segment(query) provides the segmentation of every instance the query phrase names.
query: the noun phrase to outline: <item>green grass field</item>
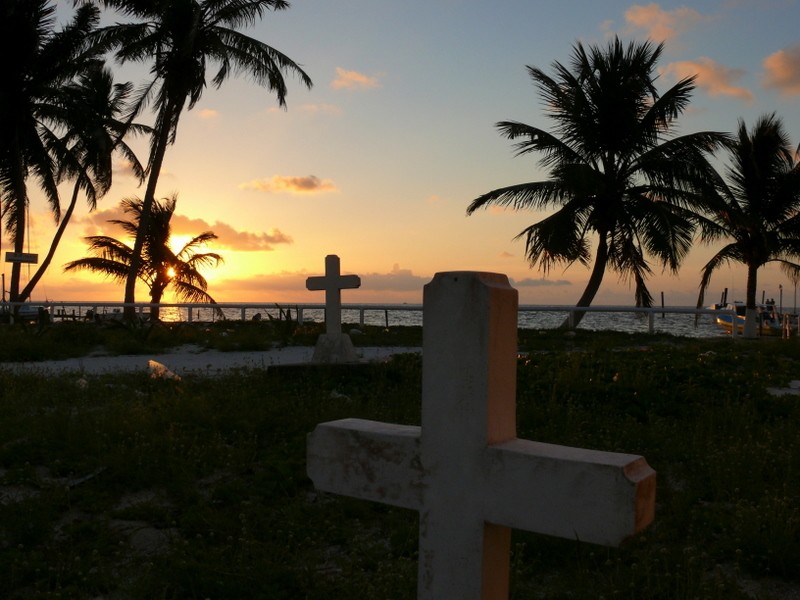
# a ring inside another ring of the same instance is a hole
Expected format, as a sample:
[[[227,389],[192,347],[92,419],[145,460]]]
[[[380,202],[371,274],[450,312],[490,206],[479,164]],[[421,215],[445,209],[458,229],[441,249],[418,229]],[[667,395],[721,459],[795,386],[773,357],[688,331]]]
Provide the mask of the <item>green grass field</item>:
[[[406,599],[415,598],[418,518],[413,512],[315,492],[305,473],[305,437],[317,423],[349,416],[418,425],[420,412],[421,358],[402,354],[385,363],[358,367],[311,367],[232,372],[221,377],[154,380],[142,375],[95,376],[0,373],[0,598],[138,598]],[[512,598],[537,598],[782,599],[800,595],[800,396],[771,396],[766,390],[800,378],[800,340],[691,340],[662,336],[522,331],[519,336],[518,395],[518,435],[541,441],[644,455],[659,475],[655,524],[617,550],[514,531],[512,543]],[[145,352],[185,343],[240,350],[314,341],[315,329],[269,324],[102,329],[93,328],[0,329],[1,358],[53,358],[86,351]],[[420,329],[367,329],[355,344],[419,345]]]

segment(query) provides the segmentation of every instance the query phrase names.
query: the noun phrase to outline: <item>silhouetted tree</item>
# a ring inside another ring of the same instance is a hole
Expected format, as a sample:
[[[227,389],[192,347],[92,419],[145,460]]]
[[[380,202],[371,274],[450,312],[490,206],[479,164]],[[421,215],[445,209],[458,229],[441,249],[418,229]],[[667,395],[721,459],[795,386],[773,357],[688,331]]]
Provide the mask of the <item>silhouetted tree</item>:
[[[222,262],[222,257],[215,253],[197,253],[198,248],[217,237],[213,232],[208,231],[195,236],[176,253],[170,247],[171,231],[170,222],[176,208],[177,198],[173,196],[153,203],[146,228],[142,227],[143,201],[137,198],[123,200],[121,205],[125,213],[132,215],[132,220],[110,220],[109,222],[118,225],[133,239],[140,230],[144,233],[142,257],[136,276],[149,287],[150,301],[155,305],[159,304],[167,288],[171,288],[179,301],[213,303],[213,299],[207,292],[207,281],[198,270],[203,266],[216,266]],[[91,256],[67,263],[64,271],[89,270],[120,282],[124,282],[133,260],[133,248],[124,242],[109,236],[92,236],[86,238]],[[157,305],[153,316],[157,318]]]
[[[55,29],[55,5],[48,0],[4,0],[0,5],[0,67],[4,82],[0,90],[0,196],[5,227],[13,241],[14,253],[24,253],[30,180],[34,179],[44,195],[56,220],[61,218],[61,205],[57,187],[62,168],[70,158],[70,149],[62,134],[79,115],[80,108],[66,100],[65,88],[78,78],[97,69],[101,50],[90,43],[89,37],[99,23],[99,10],[84,4],[77,9],[71,21],[59,30]],[[11,302],[17,302],[24,298],[20,293],[21,264],[13,262],[9,289]],[[93,193],[91,186],[83,188]]]
[[[219,66],[210,83],[219,88],[231,73],[241,73],[253,78],[256,83],[275,93],[280,105],[285,107],[287,90],[283,74],[294,72],[306,86],[311,87],[311,80],[298,64],[271,46],[242,34],[239,29],[254,24],[267,12],[288,9],[289,3],[283,0],[96,0],[98,4],[118,11],[134,22],[120,23],[103,29],[97,40],[102,46],[115,49],[115,57],[122,62],[152,62],[150,71],[152,78],[142,95],[142,107],[154,96],[156,117],[148,164],[149,174],[143,200],[142,225],[146,232],[151,206],[155,201],[156,189],[167,147],[175,141],[179,120],[184,108],[191,109],[200,99],[207,84],[206,72],[209,62]],[[133,302],[144,240],[144,233],[136,236],[129,273],[125,282],[125,302]]]
[[[747,269],[745,337],[753,337],[756,333],[757,272],[759,268],[770,262],[777,262],[795,282],[800,278],[800,164],[800,146],[793,148],[779,118],[772,114],[760,118],[749,132],[744,121],[740,121],[736,138],[730,149],[726,180],[718,184],[716,200],[708,213],[714,225],[708,226],[704,238],[708,243],[725,239],[732,240],[721,248],[708,262],[702,270],[698,307],[703,305],[705,293],[714,271],[722,264],[733,262],[745,265]]]
[[[468,207],[468,214],[491,205],[540,211],[555,208],[555,212],[519,233],[525,238],[527,259],[546,273],[556,264],[590,264],[592,239],[596,242],[594,264],[586,287],[576,307],[589,307],[598,291],[607,267],[635,285],[636,306],[651,306],[652,298],[645,281],[652,272],[647,258],[648,254],[674,273],[691,246],[697,222],[694,212],[700,200],[700,189],[717,177],[706,157],[726,141],[726,135],[714,132],[701,132],[668,139],[677,118],[687,108],[695,79],[687,77],[660,95],[654,86],[655,68],[664,44],[630,43],[626,48],[618,38],[605,47],[575,45],[569,66],[553,63],[554,77],[533,66],[527,69],[540,93],[549,117],[555,121],[554,133],[518,122],[506,121],[496,124],[503,136],[516,141],[517,155],[542,152],[541,165],[548,170],[551,178],[497,189],[476,198]],[[575,325],[584,315],[578,311]]]

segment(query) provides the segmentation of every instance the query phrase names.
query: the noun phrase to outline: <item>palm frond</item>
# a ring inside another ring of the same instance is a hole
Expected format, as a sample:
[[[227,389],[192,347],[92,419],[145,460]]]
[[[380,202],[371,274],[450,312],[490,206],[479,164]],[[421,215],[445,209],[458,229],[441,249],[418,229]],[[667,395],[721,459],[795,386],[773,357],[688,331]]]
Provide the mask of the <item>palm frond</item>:
[[[561,263],[568,265],[577,262],[588,266],[591,256],[585,234],[585,221],[587,217],[585,213],[577,212],[570,206],[566,206],[553,214],[528,227],[518,234],[517,238],[525,237],[526,249],[526,256],[532,265],[538,264],[541,270],[546,273],[555,265]]]
[[[740,250],[736,244],[728,244],[719,250],[704,266],[701,270],[701,279],[697,304],[697,308],[702,308],[704,304],[704,297],[714,271],[724,264],[732,262],[740,262]]]
[[[551,181],[524,183],[497,189],[487,193],[473,200],[467,210],[467,214],[472,214],[475,210],[493,205],[501,207],[508,207],[518,210],[522,209],[541,210],[562,203],[561,187],[558,182]]]

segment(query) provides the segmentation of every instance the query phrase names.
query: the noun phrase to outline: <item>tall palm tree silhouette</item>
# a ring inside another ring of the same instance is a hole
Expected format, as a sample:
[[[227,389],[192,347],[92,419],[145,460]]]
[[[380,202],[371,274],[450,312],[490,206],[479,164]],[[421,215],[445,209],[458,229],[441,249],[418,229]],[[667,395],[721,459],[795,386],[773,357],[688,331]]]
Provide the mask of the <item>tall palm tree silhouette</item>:
[[[294,73],[307,88],[312,86],[312,81],[299,65],[273,47],[243,34],[238,29],[253,24],[267,12],[288,9],[290,4],[284,0],[111,0],[95,0],[99,4],[116,10],[135,22],[118,24],[102,29],[95,40],[101,47],[114,49],[116,58],[122,62],[153,61],[150,70],[152,78],[142,91],[141,108],[154,96],[156,117],[148,164],[149,175],[143,200],[142,231],[135,239],[129,273],[125,282],[125,302],[133,302],[147,223],[156,194],[156,189],[168,145],[175,142],[179,120],[184,108],[192,109],[200,98],[207,84],[206,72],[209,62],[219,66],[210,83],[219,88],[231,73],[241,73],[253,78],[256,83],[275,93],[281,106],[285,106],[287,91],[284,74]]]
[[[220,265],[222,257],[215,253],[198,253],[198,249],[217,237],[212,231],[206,231],[192,238],[176,253],[170,247],[171,231],[170,222],[176,208],[177,198],[173,196],[153,203],[146,228],[142,227],[144,206],[143,201],[137,198],[123,200],[121,204],[123,211],[132,216],[131,220],[110,220],[109,222],[118,225],[132,238],[140,231],[144,232],[142,259],[139,263],[137,277],[150,289],[150,301],[154,305],[152,316],[157,318],[159,305],[166,290],[171,288],[179,301],[214,303],[214,299],[207,293],[207,282],[199,270],[203,267]],[[86,238],[91,256],[70,262],[64,266],[64,271],[89,270],[120,282],[124,282],[133,260],[133,248],[124,242],[109,236],[91,236]]]
[[[56,31],[55,5],[46,0],[4,0],[0,5],[0,58],[2,62],[3,84],[0,94],[0,196],[3,202],[2,213],[6,229],[12,239],[15,254],[24,252],[30,179],[34,179],[43,192],[57,221],[61,216],[61,205],[57,187],[62,166],[69,158],[70,150],[61,135],[82,108],[65,101],[64,88],[78,77],[97,68],[102,49],[89,44],[89,34],[96,29],[99,19],[99,9],[86,5],[79,6],[69,23]],[[15,261],[12,266],[9,290],[12,303],[24,298],[20,293],[21,265]],[[84,189],[94,191],[87,181]]]
[[[67,129],[62,139],[68,150],[61,159],[59,166],[60,176],[75,180],[70,202],[63,214],[46,256],[19,295],[21,301],[28,299],[37,284],[48,268],[74,211],[81,191],[85,193],[91,211],[96,208],[98,198],[108,192],[112,183],[112,158],[114,153],[120,154],[141,182],[144,178],[144,169],[131,148],[122,138],[129,133],[149,133],[149,127],[120,120],[120,115],[127,111],[127,101],[132,91],[132,84],[114,84],[111,73],[98,62],[96,67],[79,76],[78,80],[63,87],[63,104],[68,107],[67,112],[70,116]]]
[[[702,270],[698,307],[703,305],[705,292],[716,269],[723,264],[737,262],[747,267],[745,336],[752,337],[756,334],[757,273],[759,268],[770,262],[777,262],[794,282],[800,279],[800,181],[800,147],[792,148],[782,123],[775,114],[761,116],[749,132],[744,121],[740,121],[736,138],[729,150],[729,163],[726,180],[717,185],[718,194],[709,216],[713,224],[708,227],[704,239],[710,242],[726,239],[731,240],[712,257]]]
[[[627,47],[617,38],[606,47],[575,45],[569,66],[553,63],[554,78],[537,68],[528,67],[529,74],[541,94],[549,117],[555,121],[554,133],[521,122],[505,121],[496,124],[503,136],[515,141],[518,156],[538,151],[543,154],[540,164],[550,172],[550,179],[495,189],[473,200],[467,210],[468,214],[490,205],[533,210],[557,209],[554,213],[523,230],[518,237],[525,237],[527,259],[545,272],[559,263],[569,266],[576,262],[590,266],[592,239],[596,240],[595,257],[588,282],[576,306],[588,308],[598,291],[607,267],[634,284],[636,306],[650,306],[653,300],[645,282],[651,271],[647,254],[675,273],[691,246],[697,223],[694,209],[700,201],[701,189],[717,177],[706,156],[724,143],[728,136],[710,131],[668,138],[678,116],[687,108],[695,78],[684,79],[660,95],[654,86],[655,66],[662,53],[664,44],[630,43]],[[585,313],[577,312],[575,326]]]

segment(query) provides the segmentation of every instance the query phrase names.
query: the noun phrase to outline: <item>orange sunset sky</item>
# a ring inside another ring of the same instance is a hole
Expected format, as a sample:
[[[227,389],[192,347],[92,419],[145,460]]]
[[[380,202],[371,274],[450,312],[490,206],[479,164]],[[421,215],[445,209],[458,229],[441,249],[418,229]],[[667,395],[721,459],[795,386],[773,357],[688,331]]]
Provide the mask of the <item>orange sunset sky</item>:
[[[325,254],[339,254],[343,272],[361,275],[362,289],[343,292],[344,302],[421,302],[423,285],[438,271],[477,270],[507,273],[519,290],[521,303],[568,304],[576,302],[588,278],[588,270],[578,265],[544,275],[526,264],[523,241],[513,237],[544,214],[488,210],[466,217],[465,208],[476,196],[498,187],[544,178],[534,155],[514,158],[512,146],[493,127],[498,120],[517,120],[550,129],[525,65],[548,69],[553,61],[567,62],[574,42],[604,43],[610,38],[666,41],[658,85],[662,91],[686,75],[699,74],[692,106],[680,122],[680,133],[705,130],[733,131],[742,117],[750,126],[762,113],[777,112],[796,146],[800,138],[800,5],[796,0],[728,0],[640,5],[616,1],[530,0],[409,0],[294,0],[289,10],[271,14],[248,34],[271,44],[302,65],[315,83],[311,91],[289,78],[288,110],[279,109],[274,97],[243,78],[228,80],[220,91],[209,87],[195,109],[183,113],[175,146],[169,148],[158,195],[179,194],[173,230],[177,243],[208,229],[220,236],[210,249],[225,256],[224,266],[206,271],[210,293],[220,302],[322,302],[322,293],[305,291],[305,278],[321,273]],[[51,268],[34,293],[34,300],[123,300],[121,287],[90,274],[61,272],[63,264],[85,255],[84,235],[119,232],[109,229],[107,219],[119,217],[118,200],[143,193],[121,163],[112,189],[91,215],[83,204],[73,219]],[[696,300],[700,269],[714,250],[697,245],[677,277],[662,275],[657,265],[649,286],[656,299],[663,290],[668,305],[692,305]],[[46,253],[55,226],[42,198],[31,190],[31,252]],[[707,299],[713,302],[727,286],[732,299],[744,299],[745,271],[724,267],[714,277]],[[633,304],[633,290],[608,271],[595,304]],[[775,267],[761,270],[758,289],[777,299],[779,284],[784,285],[784,304],[791,305],[794,288]],[[145,67],[117,69],[119,80],[144,81]],[[146,142],[135,142],[141,160],[146,161]],[[71,2],[58,3],[65,19],[71,12]],[[64,186],[63,205],[68,203],[70,186]],[[8,281],[11,265],[2,264]],[[136,300],[148,297],[142,288]]]

